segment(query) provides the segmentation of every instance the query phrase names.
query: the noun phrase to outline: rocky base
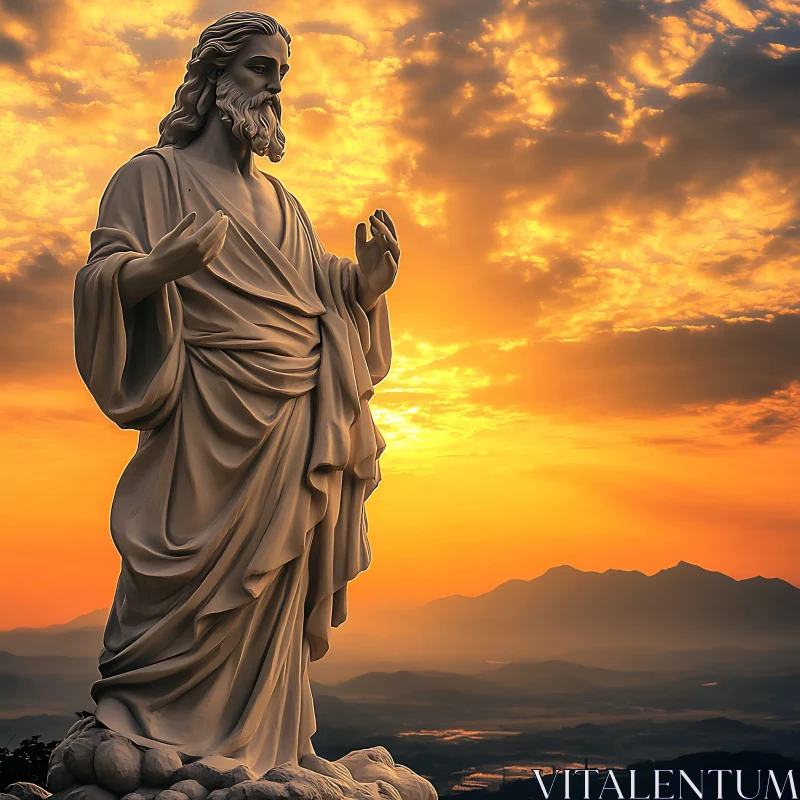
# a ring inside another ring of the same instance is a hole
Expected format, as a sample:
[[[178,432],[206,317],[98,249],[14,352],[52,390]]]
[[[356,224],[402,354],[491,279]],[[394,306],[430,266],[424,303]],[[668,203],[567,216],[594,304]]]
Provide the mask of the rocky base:
[[[304,757],[298,765],[288,762],[257,776],[243,764],[227,770],[209,760],[193,758],[168,749],[144,748],[100,725],[91,716],[76,723],[51,755],[47,781],[49,792],[33,784],[23,783],[13,784],[0,796],[0,800],[102,800],[345,800],[437,800],[437,794],[431,783],[404,766],[395,764],[389,752],[381,747],[354,751],[334,762],[312,755]]]

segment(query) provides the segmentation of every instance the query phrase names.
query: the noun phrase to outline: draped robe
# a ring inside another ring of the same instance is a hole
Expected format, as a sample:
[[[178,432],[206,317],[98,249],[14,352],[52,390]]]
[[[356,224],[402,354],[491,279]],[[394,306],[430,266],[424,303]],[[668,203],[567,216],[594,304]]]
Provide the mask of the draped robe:
[[[168,745],[188,755],[232,758],[260,772],[313,751],[309,738],[316,729],[307,665],[327,652],[330,630],[345,620],[347,584],[371,561],[364,502],[380,481],[379,457],[385,445],[367,404],[390,365],[391,347],[386,299],[367,312],[359,303],[357,264],[325,252],[298,200],[272,176],[283,214],[283,240],[274,244],[175,147],[149,149],[131,159],[113,177],[103,197],[87,264],[77,274],[74,299],[76,360],[81,375],[101,410],[120,427],[139,430],[138,447],[118,482],[110,514],[111,535],[121,557],[121,571],[100,657],[101,679],[91,687],[99,722],[145,746]],[[210,265],[168,284],[127,311],[121,305],[118,284],[120,269],[144,255],[191,210],[200,226],[220,207],[230,218],[224,249]]]

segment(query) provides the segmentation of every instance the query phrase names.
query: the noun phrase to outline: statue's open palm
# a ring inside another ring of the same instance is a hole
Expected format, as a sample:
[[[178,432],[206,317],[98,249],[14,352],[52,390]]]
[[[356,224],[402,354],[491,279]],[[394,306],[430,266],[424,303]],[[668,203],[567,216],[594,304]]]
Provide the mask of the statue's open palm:
[[[193,225],[197,215],[191,211],[178,225],[159,240],[150,253],[123,266],[119,276],[120,299],[124,308],[130,308],[169,282],[185,277],[208,264],[219,255],[224,245],[229,220],[220,210],[195,232],[187,233]]]
[[[148,258],[164,282],[181,278],[194,272],[211,262],[221,251],[225,241],[229,218],[220,210],[213,215],[202,227],[186,236],[181,238],[181,234],[190,230],[196,219],[196,212],[190,212],[177,226],[158,241]]]
[[[355,240],[355,251],[359,267],[367,282],[370,292],[378,296],[392,287],[397,275],[400,252],[395,225],[386,211],[379,209],[369,217],[373,237],[367,241],[367,225],[362,222],[357,225]]]

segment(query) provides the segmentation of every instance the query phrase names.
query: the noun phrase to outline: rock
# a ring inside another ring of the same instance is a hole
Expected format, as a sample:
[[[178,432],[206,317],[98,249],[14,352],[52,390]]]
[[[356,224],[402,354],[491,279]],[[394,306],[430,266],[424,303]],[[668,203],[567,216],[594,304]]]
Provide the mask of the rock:
[[[89,784],[76,787],[71,790],[64,796],[64,800],[118,800],[118,796],[103,787],[93,784]]]
[[[138,748],[129,740],[121,736],[116,735],[98,745],[94,755],[94,769],[97,783],[107,789],[121,795],[133,792],[142,782],[141,754]]]
[[[230,789],[228,795],[227,800],[284,800],[290,797],[290,793],[286,785],[265,780],[258,780],[256,781],[247,781],[237,784]]]
[[[6,788],[5,793],[13,796],[21,800],[39,800],[50,797],[51,793],[45,789],[33,783],[25,782],[16,782]]]
[[[91,720],[81,719],[71,727],[66,737],[52,750],[48,764],[48,771],[46,781],[47,788],[52,792],[59,793],[74,786],[78,781],[71,774],[64,763],[64,754],[71,741],[75,739],[89,724]]]
[[[231,785],[235,785],[242,782],[256,780],[258,776],[255,772],[246,765],[242,764],[229,771],[232,781]]]
[[[12,795],[2,792],[0,792],[0,800],[17,800],[14,795]]]
[[[188,800],[188,798],[185,794],[168,789],[163,791],[157,795],[157,800]]]
[[[132,792],[123,796],[120,800],[145,800],[144,796],[136,792]]]
[[[163,748],[153,748],[145,751],[142,758],[142,780],[148,785],[166,787],[170,786],[174,781],[174,775],[184,765],[176,751]]]
[[[111,737],[111,733],[106,728],[88,728],[83,730],[71,740],[63,752],[63,763],[76,781],[85,784],[93,784],[97,781],[94,769],[94,755],[97,747]]]
[[[315,754],[310,754],[300,758],[300,766],[313,772],[326,776],[331,779],[342,789],[345,798],[352,800],[402,800],[397,792],[393,787],[386,785],[390,791],[388,795],[376,783],[364,784],[357,782],[344,765],[324,759]]]
[[[218,789],[220,790],[215,790],[209,794],[207,800],[227,800],[229,793],[230,789]]]
[[[158,788],[147,786],[141,786],[136,789],[134,793],[142,795],[146,800],[153,800],[163,790],[163,786]]]
[[[191,800],[206,800],[209,794],[208,790],[195,780],[184,780],[174,784],[170,788],[171,790],[185,794]]]
[[[438,796],[432,784],[405,766],[396,764],[387,750],[381,746],[351,752],[335,762],[346,767],[356,781],[363,783],[375,783],[382,781],[393,786],[404,800],[438,800]]]
[[[304,800],[341,800],[344,796],[343,788],[337,784],[335,780],[324,775],[312,771],[297,764],[287,763],[272,768],[262,776],[262,780],[285,784],[290,796]]]
[[[370,784],[370,786],[375,786],[380,800],[403,800],[398,790],[393,785],[382,780],[377,780],[374,784]],[[365,784],[360,784],[360,786],[365,786]]]
[[[47,788],[54,793],[60,793],[73,787],[77,783],[61,759],[54,763],[51,761],[47,776]]]
[[[88,728],[93,727],[96,723],[94,716],[88,716],[80,719],[70,727],[64,739],[70,739],[79,734],[84,730]]]
[[[186,780],[196,781],[210,791],[232,787],[234,780],[233,770],[224,770],[219,767],[208,764],[201,761],[197,761],[183,766],[173,774],[173,782],[180,782]]]
[[[331,762],[315,754],[309,754],[302,757],[299,762],[300,766],[314,772],[334,779],[338,781],[344,781],[348,783],[356,783],[348,769],[343,765],[337,762]]]

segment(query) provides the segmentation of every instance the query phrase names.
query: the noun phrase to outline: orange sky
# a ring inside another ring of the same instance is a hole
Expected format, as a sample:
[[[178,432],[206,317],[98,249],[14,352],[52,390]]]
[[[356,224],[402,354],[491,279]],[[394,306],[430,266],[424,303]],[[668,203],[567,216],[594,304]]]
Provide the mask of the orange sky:
[[[366,0],[252,1],[246,6],[276,16],[293,34],[291,69],[282,94],[288,154],[279,166],[263,163],[302,201],[329,251],[352,256],[354,225],[377,207],[387,208],[397,223],[403,252],[398,282],[389,295],[396,361],[373,401],[373,413],[389,445],[382,461],[384,481],[367,505],[375,563],[352,587],[353,608],[419,601],[454,592],[476,594],[512,577],[532,578],[554,565],[655,571],[683,559],[739,577],[761,574],[800,583],[800,231],[800,4],[791,0],[569,0],[390,0],[379,4]],[[73,277],[86,255],[100,195],[117,166],[154,142],[198,33],[207,23],[241,6],[228,0],[33,0],[0,9],[0,382],[0,627],[56,623],[110,603],[118,566],[107,528],[112,489],[136,442],[101,416],[76,374],[72,359],[71,296]]]

